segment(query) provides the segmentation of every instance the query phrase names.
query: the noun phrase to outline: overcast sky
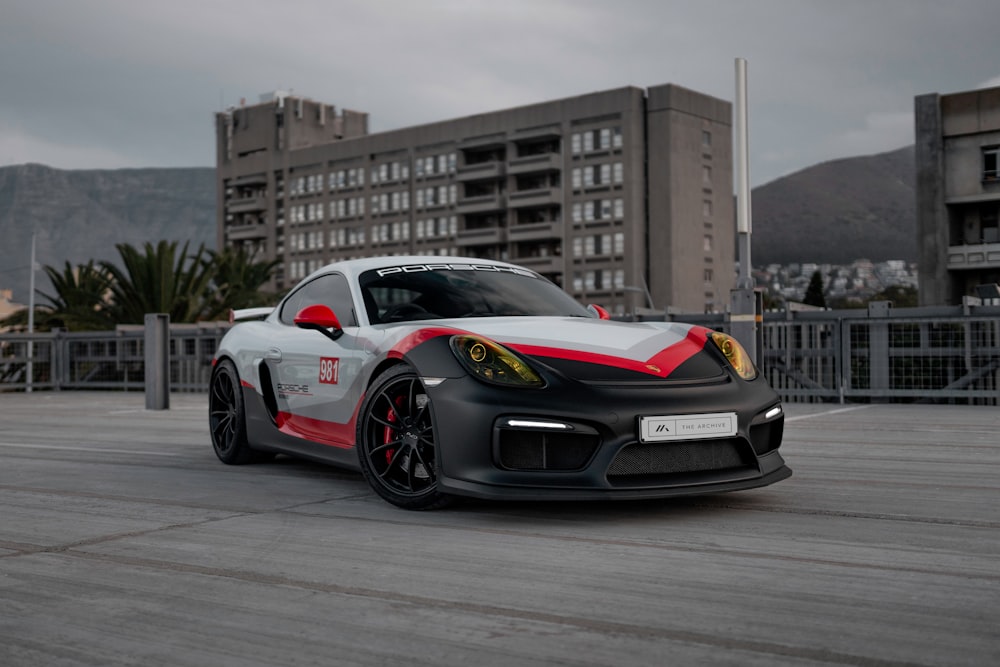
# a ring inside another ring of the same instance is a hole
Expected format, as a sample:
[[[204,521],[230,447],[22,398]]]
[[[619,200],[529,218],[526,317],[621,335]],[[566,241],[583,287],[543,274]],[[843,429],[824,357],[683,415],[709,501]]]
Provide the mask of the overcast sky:
[[[625,86],[674,83],[731,101],[735,98],[735,59],[747,59],[752,184],[758,185],[826,160],[892,150],[913,143],[913,97],[928,92],[948,93],[1000,85],[1000,2],[993,0],[704,0],[695,3],[666,0],[170,0],[0,0],[0,166],[33,162],[66,169],[214,166],[214,112],[278,89],[370,114],[370,131],[376,132]]]

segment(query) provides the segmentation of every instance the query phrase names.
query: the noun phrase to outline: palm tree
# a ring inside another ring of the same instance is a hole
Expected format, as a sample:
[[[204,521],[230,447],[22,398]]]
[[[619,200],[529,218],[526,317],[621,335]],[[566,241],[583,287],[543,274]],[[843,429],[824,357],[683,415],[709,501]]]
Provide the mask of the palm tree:
[[[219,253],[200,246],[194,254],[189,254],[187,243],[178,251],[178,242],[159,241],[156,245],[145,243],[141,251],[128,244],[116,244],[124,269],[105,261],[96,266],[94,260],[74,268],[67,262],[62,272],[46,265],[45,270],[53,286],[55,295],[37,292],[51,303],[36,310],[36,323],[40,330],[57,326],[73,330],[109,330],[117,324],[143,323],[146,313],[168,313],[171,322],[190,322],[225,319],[229,310],[271,304],[277,300],[276,295],[260,290],[269,280],[278,261],[255,261],[251,253],[241,248],[227,248]],[[27,322],[27,310],[10,315],[2,324],[23,327]]]
[[[212,285],[215,289],[206,295],[199,316],[200,320],[218,320],[226,317],[230,309],[245,308],[273,304],[277,299],[275,294],[262,291],[261,287],[268,282],[274,269],[281,263],[277,260],[267,261],[255,261],[252,253],[243,248],[228,247],[220,252],[208,251],[207,262],[212,273]]]
[[[111,285],[111,276],[103,267],[95,266],[94,261],[90,260],[86,263],[73,268],[67,260],[61,274],[51,267],[45,265],[44,269],[52,284],[55,294],[49,295],[39,290],[39,294],[50,302],[52,311],[49,317],[50,325],[60,325],[70,330],[102,330],[114,327],[108,307],[109,290]]]
[[[92,261],[73,267],[67,260],[62,272],[50,266],[44,267],[55,294],[49,294],[37,289],[38,294],[50,303],[35,308],[35,324],[38,329],[43,330],[59,327],[75,331],[94,331],[114,328],[114,321],[109,306],[111,276],[103,267],[97,266]],[[28,313],[27,308],[11,315],[0,323],[6,326],[22,327],[27,325]]]
[[[206,250],[202,244],[193,255],[188,256],[188,246],[186,242],[178,255],[176,242],[161,241],[155,246],[148,242],[144,244],[144,254],[129,244],[116,244],[124,270],[108,262],[102,262],[102,266],[111,276],[112,309],[116,323],[142,323],[146,313],[167,313],[172,322],[196,322],[212,278],[211,262],[205,262]]]

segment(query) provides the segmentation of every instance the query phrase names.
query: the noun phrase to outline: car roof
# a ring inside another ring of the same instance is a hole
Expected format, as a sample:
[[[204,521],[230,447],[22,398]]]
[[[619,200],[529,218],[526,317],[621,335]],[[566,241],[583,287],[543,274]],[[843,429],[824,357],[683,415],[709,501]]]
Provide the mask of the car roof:
[[[322,267],[308,276],[303,282],[319,275],[334,272],[339,272],[350,278],[354,278],[368,270],[395,267],[417,266],[442,267],[455,264],[464,265],[495,266],[509,267],[534,274],[535,272],[511,263],[487,259],[453,256],[404,255],[406,256],[390,256],[370,257],[346,260],[332,263]]]

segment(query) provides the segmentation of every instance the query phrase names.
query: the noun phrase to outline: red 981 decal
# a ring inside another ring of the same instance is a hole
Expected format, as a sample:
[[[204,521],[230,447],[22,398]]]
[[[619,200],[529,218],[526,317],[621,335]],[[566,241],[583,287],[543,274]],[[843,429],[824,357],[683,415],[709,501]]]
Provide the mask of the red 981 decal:
[[[320,383],[331,384],[338,384],[339,378],[339,358],[324,358],[320,359],[319,375],[318,379]]]

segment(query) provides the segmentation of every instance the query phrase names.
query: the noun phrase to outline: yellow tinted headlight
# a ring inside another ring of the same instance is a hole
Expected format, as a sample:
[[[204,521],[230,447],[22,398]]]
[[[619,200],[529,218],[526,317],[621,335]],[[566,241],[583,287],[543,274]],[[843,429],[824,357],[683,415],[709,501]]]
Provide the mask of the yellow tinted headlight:
[[[747,353],[740,343],[733,337],[721,332],[711,332],[710,337],[713,342],[723,354],[739,376],[745,380],[751,380],[757,377],[757,371],[752,361]]]
[[[526,362],[513,352],[490,340],[473,336],[455,336],[450,340],[452,349],[458,359],[473,376],[488,382],[519,387],[540,387],[544,385],[544,381]]]

